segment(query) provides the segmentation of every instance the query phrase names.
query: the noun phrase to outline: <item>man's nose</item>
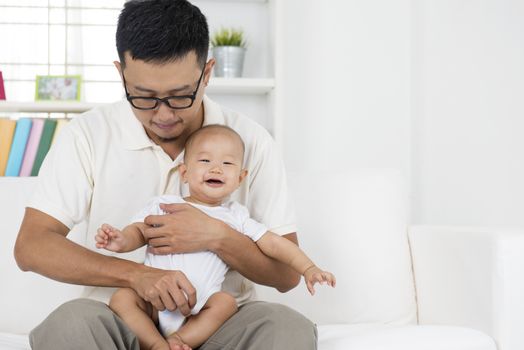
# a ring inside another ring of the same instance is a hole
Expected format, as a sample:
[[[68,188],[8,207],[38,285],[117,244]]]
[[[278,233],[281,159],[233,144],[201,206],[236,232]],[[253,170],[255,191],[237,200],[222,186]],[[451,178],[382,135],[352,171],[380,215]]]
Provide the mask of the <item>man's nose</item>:
[[[156,113],[160,120],[163,121],[167,121],[172,120],[175,113],[175,110],[171,108],[165,103],[160,103],[159,107],[157,108]]]

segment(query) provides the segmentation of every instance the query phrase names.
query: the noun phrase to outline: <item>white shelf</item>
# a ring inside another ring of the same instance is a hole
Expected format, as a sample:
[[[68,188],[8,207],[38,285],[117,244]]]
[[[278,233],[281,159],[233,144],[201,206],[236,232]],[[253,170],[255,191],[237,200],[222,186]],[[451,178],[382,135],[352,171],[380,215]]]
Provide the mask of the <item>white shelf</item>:
[[[94,103],[67,101],[47,101],[25,102],[0,101],[0,112],[7,112],[16,113],[20,112],[33,113],[81,113],[100,105],[100,103]]]
[[[48,101],[24,102],[0,101],[0,112],[5,112],[16,113],[20,112],[33,113],[81,113],[98,106],[103,103],[96,103],[69,101]],[[242,78],[220,78],[212,77],[206,92],[212,94],[229,94],[233,95],[256,94],[266,94],[273,90],[274,86],[274,79]]]
[[[202,3],[210,2],[211,3],[222,3],[226,2],[239,3],[265,3],[269,0],[196,0],[192,2],[197,6],[198,6]]]
[[[207,88],[206,92],[210,93],[227,94],[266,94],[275,88],[275,83],[274,79],[252,78],[223,78],[211,77],[209,86]]]

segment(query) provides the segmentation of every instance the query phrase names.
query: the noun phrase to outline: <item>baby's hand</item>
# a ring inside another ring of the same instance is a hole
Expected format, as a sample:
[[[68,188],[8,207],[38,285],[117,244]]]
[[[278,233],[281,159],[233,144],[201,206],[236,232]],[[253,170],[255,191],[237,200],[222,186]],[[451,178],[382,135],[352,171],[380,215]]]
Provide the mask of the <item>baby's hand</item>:
[[[334,275],[328,271],[324,271],[320,269],[316,266],[310,266],[304,273],[304,278],[307,288],[311,295],[315,294],[314,284],[319,283],[322,285],[326,284],[334,288],[336,284],[336,279]]]
[[[121,231],[107,224],[103,224],[97,231],[95,238],[97,248],[103,248],[112,251],[117,252],[121,251],[125,244],[125,238]]]

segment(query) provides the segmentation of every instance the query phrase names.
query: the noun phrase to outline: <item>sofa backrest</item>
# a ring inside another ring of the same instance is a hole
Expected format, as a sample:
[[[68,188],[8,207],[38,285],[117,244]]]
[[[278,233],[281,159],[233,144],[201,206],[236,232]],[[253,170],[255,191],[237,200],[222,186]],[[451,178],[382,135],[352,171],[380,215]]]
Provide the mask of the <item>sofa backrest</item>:
[[[269,288],[257,287],[260,299],[282,302],[302,312],[318,324],[337,323],[364,323],[373,322],[403,324],[414,323],[416,318],[415,297],[407,235],[406,194],[400,174],[390,170],[361,170],[343,173],[289,173],[289,179],[292,195],[296,204],[300,245],[318,265],[335,273],[337,278],[337,287],[333,289],[323,286],[317,288],[317,294],[313,297],[309,295],[303,283],[289,293],[281,294]],[[0,300],[0,309],[5,317],[0,317],[0,332],[26,334],[59,305],[68,300],[80,297],[83,288],[53,281],[31,272],[24,273],[18,269],[13,257],[13,247],[24,212],[25,203],[36,183],[36,178],[0,178],[0,232],[3,236],[3,241],[0,245],[0,268],[2,280],[2,292]]]
[[[17,178],[9,177],[0,177],[0,233],[2,237],[2,244],[0,244],[0,267],[2,282],[0,305],[3,317],[0,317],[0,332],[20,334],[26,334],[47,316],[51,311],[64,302],[79,297],[83,289],[78,286],[60,283],[31,272],[23,272],[17,267],[13,254],[14,244],[25,209],[25,205],[29,196],[36,185],[36,178],[26,177]]]
[[[337,280],[336,288],[317,286],[315,296],[309,295],[303,282],[292,291],[282,294],[272,289],[258,286],[259,299],[284,303],[300,311],[318,324],[349,323],[367,323],[371,322],[401,324],[416,323],[416,308],[414,286],[407,235],[407,193],[403,178],[398,171],[385,169],[363,169],[345,172],[289,173],[289,183],[296,205],[299,245],[320,267],[335,273]]]

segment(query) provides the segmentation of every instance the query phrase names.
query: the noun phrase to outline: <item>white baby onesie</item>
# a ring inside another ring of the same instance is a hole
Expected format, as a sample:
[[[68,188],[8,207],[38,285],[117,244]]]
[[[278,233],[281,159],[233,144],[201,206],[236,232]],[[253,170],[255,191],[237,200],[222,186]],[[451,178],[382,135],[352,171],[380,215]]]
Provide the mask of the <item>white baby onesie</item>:
[[[228,268],[226,264],[214,253],[207,251],[203,252],[162,255],[146,254],[145,265],[161,269],[182,271],[196,289],[197,303],[190,313],[196,316],[211,295],[221,290],[221,286]],[[219,206],[212,207],[186,202],[179,196],[171,195],[164,195],[155,198],[139,213],[134,217],[132,222],[143,222],[147,215],[162,215],[166,214],[160,208],[159,204],[182,203],[188,203],[201,210],[206,214],[224,222],[237,231],[246,235],[256,242],[267,232],[266,226],[250,218],[248,209],[237,202],[230,201]],[[166,310],[159,312],[159,323],[162,334],[167,336],[178,330],[186,319],[177,309],[173,312]]]

